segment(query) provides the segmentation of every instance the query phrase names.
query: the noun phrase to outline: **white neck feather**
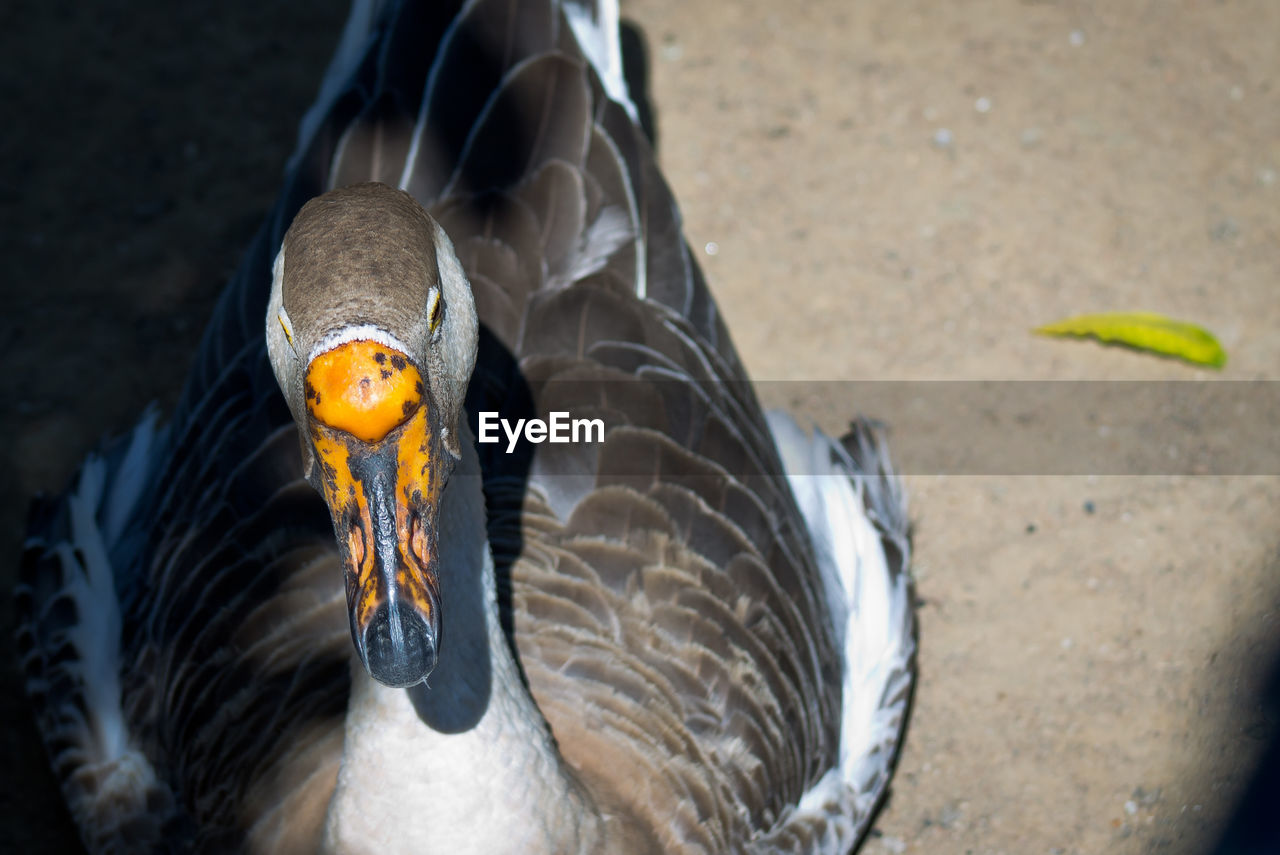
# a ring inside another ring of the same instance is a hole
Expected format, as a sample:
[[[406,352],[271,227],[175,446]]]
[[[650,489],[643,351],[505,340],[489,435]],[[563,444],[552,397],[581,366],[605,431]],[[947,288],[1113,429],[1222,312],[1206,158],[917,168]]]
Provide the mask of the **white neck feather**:
[[[441,625],[440,662],[426,684],[409,689],[392,689],[375,682],[353,656],[352,694],[345,726],[344,755],[336,789],[328,811],[322,851],[338,853],[486,853],[597,852],[600,815],[561,762],[545,721],[524,685],[500,624],[478,462],[465,417],[461,421],[462,457],[443,494],[440,523]]]

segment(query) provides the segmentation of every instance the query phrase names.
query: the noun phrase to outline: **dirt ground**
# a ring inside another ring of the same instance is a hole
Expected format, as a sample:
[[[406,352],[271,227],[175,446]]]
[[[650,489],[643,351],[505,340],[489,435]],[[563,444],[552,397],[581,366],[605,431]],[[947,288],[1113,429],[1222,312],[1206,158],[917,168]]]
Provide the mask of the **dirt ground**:
[[[812,3],[635,1],[622,6],[646,43],[661,162],[686,214],[686,228],[751,371],[771,404],[798,407],[832,431],[865,406],[852,383],[825,383],[820,397],[803,380],[1276,380],[1280,370],[1280,52],[1280,5],[1270,2],[816,0]],[[1065,475],[1046,445],[1043,468],[906,468],[916,529],[921,655],[914,715],[892,793],[865,852],[1200,853],[1226,819],[1275,723],[1257,700],[1275,649],[1280,584],[1280,469],[1203,475],[1174,464]],[[341,3],[79,4],[20,1],[2,13],[0,89],[9,119],[0,144],[7,176],[0,188],[3,289],[0,436],[6,489],[0,506],[0,589],[12,586],[29,494],[59,488],[102,434],[125,429],[149,400],[171,405],[212,302],[274,196],[283,162],[346,13]],[[23,702],[7,627],[0,642],[0,716],[5,722],[0,800],[0,852],[75,851]],[[1030,327],[1074,313],[1141,308],[1195,320],[1218,333],[1231,357],[1221,374],[1124,350],[1032,337]],[[961,453],[976,437],[941,418],[932,435]]]

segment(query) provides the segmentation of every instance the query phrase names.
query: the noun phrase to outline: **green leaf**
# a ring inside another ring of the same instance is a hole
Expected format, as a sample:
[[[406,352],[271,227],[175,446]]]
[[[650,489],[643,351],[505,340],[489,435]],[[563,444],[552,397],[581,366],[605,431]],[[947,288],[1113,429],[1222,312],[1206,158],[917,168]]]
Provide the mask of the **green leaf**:
[[[1077,316],[1036,328],[1035,333],[1057,337],[1092,337],[1104,343],[1115,343],[1150,352],[1182,359],[1191,363],[1219,368],[1225,366],[1227,354],[1216,338],[1202,327],[1154,313],[1134,312],[1130,313],[1105,313]]]

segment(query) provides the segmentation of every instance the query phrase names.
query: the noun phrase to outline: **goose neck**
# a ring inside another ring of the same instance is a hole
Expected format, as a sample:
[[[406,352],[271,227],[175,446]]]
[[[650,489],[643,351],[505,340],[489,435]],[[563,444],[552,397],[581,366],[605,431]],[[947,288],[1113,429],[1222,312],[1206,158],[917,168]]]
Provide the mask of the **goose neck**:
[[[374,681],[354,657],[352,693],[346,724],[343,760],[326,822],[325,851],[349,853],[446,851],[454,853],[561,852],[596,851],[599,817],[590,799],[561,761],[548,727],[525,685],[500,622],[478,460],[464,417],[460,436],[463,455],[443,492],[440,528],[441,645],[438,666],[425,683],[408,689],[392,689]]]

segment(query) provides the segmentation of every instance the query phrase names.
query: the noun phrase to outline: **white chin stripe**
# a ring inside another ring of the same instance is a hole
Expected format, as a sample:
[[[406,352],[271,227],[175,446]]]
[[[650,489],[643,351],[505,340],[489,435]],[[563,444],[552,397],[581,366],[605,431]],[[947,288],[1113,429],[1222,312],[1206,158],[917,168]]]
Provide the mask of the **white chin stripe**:
[[[307,358],[308,365],[318,356],[351,341],[373,341],[411,357],[411,352],[405,344],[386,331],[371,325],[359,325],[361,326],[348,327],[329,333],[313,348]]]

